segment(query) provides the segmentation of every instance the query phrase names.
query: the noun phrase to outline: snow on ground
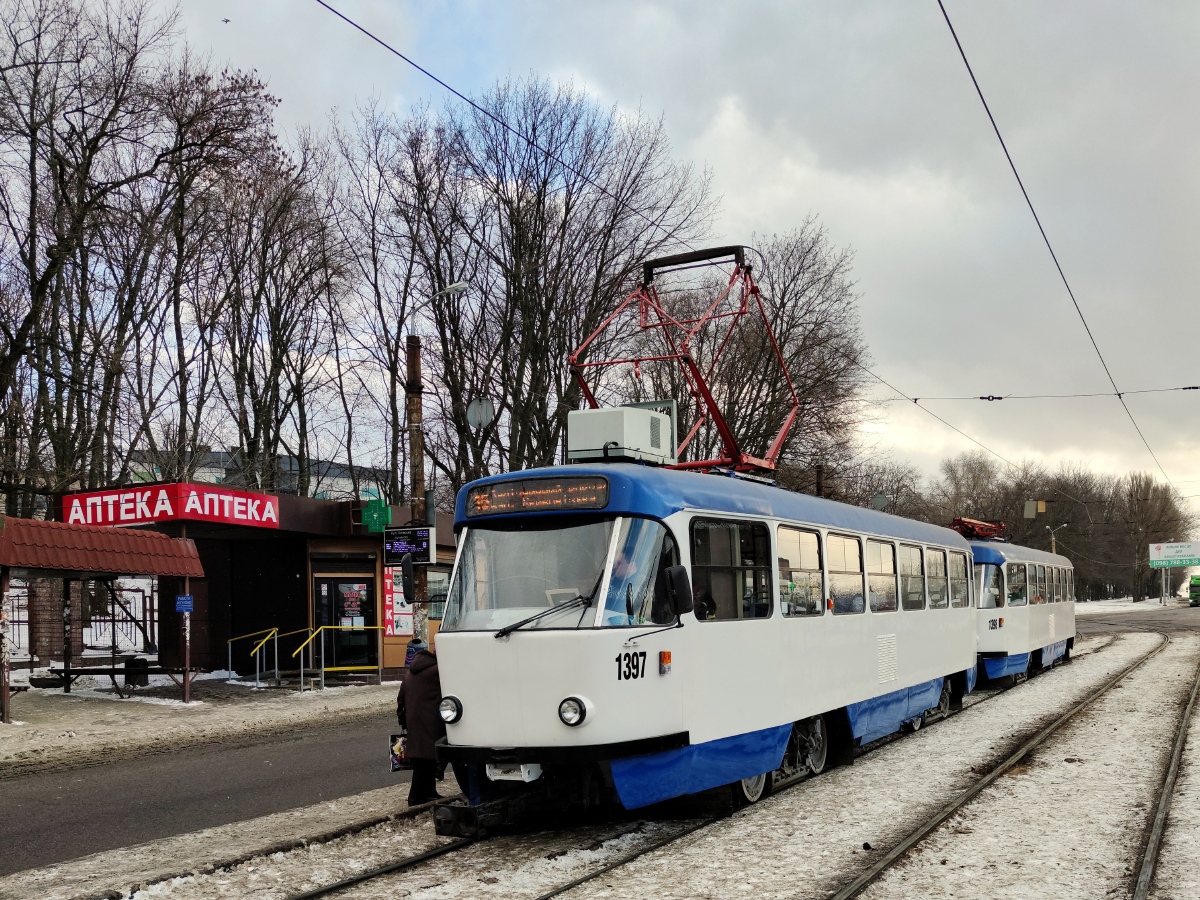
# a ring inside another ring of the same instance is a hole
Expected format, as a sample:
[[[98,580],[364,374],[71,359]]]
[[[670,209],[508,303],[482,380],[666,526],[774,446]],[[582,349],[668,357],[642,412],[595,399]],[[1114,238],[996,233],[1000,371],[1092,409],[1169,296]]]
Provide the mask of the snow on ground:
[[[610,823],[547,833],[502,836],[441,857],[410,872],[381,879],[338,895],[342,897],[391,899],[416,895],[428,899],[451,897],[534,897],[691,823]],[[255,859],[235,868],[206,875],[172,879],[134,893],[133,900],[156,898],[186,898],[190,900],[237,900],[250,896],[266,900],[291,896],[432,848],[450,839],[434,837],[431,816],[427,813],[415,821],[390,823],[325,844]]]
[[[1081,602],[1075,604],[1075,616],[1084,616],[1105,615],[1114,613],[1137,612],[1145,612],[1164,608],[1158,598],[1150,598],[1136,603],[1129,597],[1095,601],[1085,603]],[[1188,600],[1176,598],[1168,598],[1167,607],[1173,609],[1188,607]]]
[[[966,710],[956,716],[860,757],[853,766],[837,769],[769,799],[682,842],[652,853],[613,874],[577,888],[568,896],[607,898],[723,898],[740,895],[769,898],[826,896],[900,840],[919,822],[973,782],[976,769],[1002,758],[1020,739],[1158,643],[1156,635],[1122,635],[1105,652],[1086,656]]]
[[[195,685],[202,702],[185,705],[170,698],[143,696],[148,702],[124,701],[101,689],[88,686],[65,695],[61,690],[31,690],[14,696],[14,715],[27,724],[20,727],[0,726],[0,778],[97,763],[119,757],[171,751],[254,734],[285,734],[314,724],[366,717],[394,708],[396,684],[344,687],[303,693],[286,689],[254,691],[211,679]]]
[[[1169,813],[1167,828],[1160,854],[1152,895],[1157,900],[1194,900],[1200,896],[1200,708],[1194,712]]]
[[[862,755],[855,764],[810,780],[573,891],[573,897],[704,898],[750,893],[757,898],[823,895],[845,881],[878,853],[901,839],[915,822],[968,785],[974,777],[971,768],[998,758],[1022,737],[1157,644],[1157,635],[1135,634],[1083,642],[1077,660],[936,725]],[[622,838],[633,826],[621,823],[540,834],[499,837],[344,894],[357,898],[411,897],[426,900],[479,897],[530,898],[625,853],[630,845],[648,842],[686,822],[658,822]],[[232,898],[241,896],[274,897],[346,876],[352,869],[335,860],[374,865],[420,851],[433,836],[430,828],[422,839],[400,845],[367,832],[343,839],[330,855],[319,847],[254,861],[236,870],[156,885],[138,897]],[[1105,646],[1103,652],[1087,654],[1085,649]],[[877,849],[863,851],[864,840]]]
[[[919,897],[936,899],[969,897],[1062,898],[1129,897],[1145,829],[1152,814],[1175,735],[1182,704],[1190,693],[1200,647],[1200,637],[1179,636],[1160,654],[1079,715],[1036,752],[988,788],[864,892],[863,898]]]
[[[243,858],[291,842],[320,840],[334,832],[406,810],[407,783],[240,822],[86,856],[63,863],[20,872],[0,879],[0,900],[23,900],[35,897],[45,900],[65,900],[82,896],[97,896],[109,890],[128,894],[134,886],[212,867],[214,863]],[[415,846],[433,835],[427,815],[422,822],[409,825],[407,833]],[[406,823],[396,822],[398,834]]]

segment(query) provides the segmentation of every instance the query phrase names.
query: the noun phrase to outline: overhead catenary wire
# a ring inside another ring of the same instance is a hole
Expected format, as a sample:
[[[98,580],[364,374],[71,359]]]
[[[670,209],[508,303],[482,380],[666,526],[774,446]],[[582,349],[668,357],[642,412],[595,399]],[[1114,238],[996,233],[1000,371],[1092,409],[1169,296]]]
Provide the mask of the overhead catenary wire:
[[[1163,393],[1200,390],[1200,386],[1182,386],[1176,387],[1130,390],[1119,394],[1112,392],[1098,392],[1051,394],[1039,394],[1023,395],[1019,394],[955,396],[923,396],[914,399],[930,401],[984,401],[1058,399],[1122,397],[1137,394]],[[885,398],[882,403],[911,398]]]
[[[323,0],[315,0],[316,3],[403,61],[512,135],[518,138],[549,159],[553,160],[592,187],[630,211],[649,225],[692,250],[696,249],[685,240],[677,237],[666,227],[622,200],[605,187],[590,178],[582,171],[514,127],[502,118],[479,104],[354,20]]]
[[[972,68],[942,0],[937,0],[938,5],[1001,147],[1012,172],[1060,277],[1115,394],[1140,438],[1169,485],[1171,480],[1149,443],[1129,408],[1114,378],[1077,300],[1013,160]]]
[[[526,143],[532,148],[552,159],[613,200],[626,206],[626,204],[601,185],[598,184],[564,160],[557,156],[534,140],[509,124],[501,117],[483,107],[436,75],[388,43],[368,29],[340,11],[324,0],[314,0],[321,6],[377,44],[434,82],[453,95],[469,105],[474,110],[490,119],[503,129]],[[1020,467],[976,438],[951,423],[926,407],[920,406],[919,399],[909,396],[857,360],[847,354],[842,353],[845,358],[876,380],[907,400],[912,402],[943,425],[1002,461],[1013,469],[1019,469]],[[633,210],[641,219],[660,231],[666,232],[665,227],[639,211]],[[765,264],[765,259],[756,248],[748,248],[757,254]],[[687,241],[680,239],[680,243],[690,249],[694,249]],[[1063,495],[1081,502],[1062,491],[1058,491]],[[1113,383],[1114,391],[1118,390]],[[964,62],[967,62],[964,53]],[[1147,443],[1147,449],[1151,449]],[[1167,475],[1163,470],[1164,477]],[[1032,211],[1032,204],[1029,205]],[[1159,468],[1163,469],[1160,463]],[[1014,166],[1014,175],[1016,171]],[[947,16],[947,24],[949,20]],[[957,44],[957,36],[955,38]],[[972,72],[972,80],[974,76]],[[1145,439],[1143,435],[1143,443]]]

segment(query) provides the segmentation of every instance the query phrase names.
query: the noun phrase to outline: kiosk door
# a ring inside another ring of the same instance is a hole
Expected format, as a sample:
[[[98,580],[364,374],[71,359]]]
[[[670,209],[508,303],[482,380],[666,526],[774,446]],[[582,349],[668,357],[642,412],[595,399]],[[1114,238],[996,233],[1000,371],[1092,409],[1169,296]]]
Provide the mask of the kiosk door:
[[[335,630],[324,632],[322,641],[326,668],[354,666],[376,666],[378,661],[378,631],[371,628],[377,624],[374,578],[370,576],[341,575],[337,576],[317,576],[314,580],[315,619],[318,626],[337,626]]]

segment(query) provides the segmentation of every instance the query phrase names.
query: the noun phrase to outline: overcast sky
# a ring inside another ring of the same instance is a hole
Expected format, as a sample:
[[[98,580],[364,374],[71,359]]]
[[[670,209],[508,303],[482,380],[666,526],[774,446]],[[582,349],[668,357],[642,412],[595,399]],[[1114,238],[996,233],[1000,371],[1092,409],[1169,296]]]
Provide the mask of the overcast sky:
[[[329,0],[464,93],[479,92],[498,78],[532,72],[580,84],[604,103],[663,115],[677,155],[710,167],[723,206],[714,243],[746,242],[751,232],[785,231],[816,213],[836,244],[853,248],[862,322],[876,372],[912,397],[1099,392],[1112,390],[1002,155],[936,2],[553,2],[403,2],[399,0]],[[1200,6],[1191,4],[995,2],[947,2],[948,11],[1093,333],[1122,391],[1200,384],[1200,343],[1196,331],[1198,188]],[[282,124],[323,124],[335,106],[345,111],[374,94],[403,111],[418,101],[446,102],[444,91],[309,0],[182,0],[181,20],[188,42],[223,64],[259,70],[279,97]],[[1008,459],[1079,460],[1105,471],[1158,470],[1115,397],[1065,400],[927,401],[931,409]],[[1128,396],[1127,401],[1167,473],[1184,495],[1200,495],[1200,459],[1195,452],[1200,391]],[[872,433],[880,448],[932,472],[940,458],[974,446],[906,401],[884,405]]]

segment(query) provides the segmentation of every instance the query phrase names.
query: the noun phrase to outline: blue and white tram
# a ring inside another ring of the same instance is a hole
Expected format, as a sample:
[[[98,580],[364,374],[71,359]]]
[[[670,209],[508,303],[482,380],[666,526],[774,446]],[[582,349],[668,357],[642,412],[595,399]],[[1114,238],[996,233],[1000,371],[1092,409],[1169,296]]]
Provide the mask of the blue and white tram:
[[[1030,548],[992,541],[971,541],[978,596],[978,643],[980,676],[993,680],[1012,675],[1023,676],[1051,666],[1060,658],[1069,658],[1076,634],[1073,565],[1066,557]]]
[[[729,477],[619,463],[568,466],[496,476],[467,485],[458,496],[455,518],[458,553],[437,642],[447,734],[438,756],[469,771],[469,804],[443,804],[435,816],[439,833],[474,833],[537,809],[617,801],[627,809],[730,784],[737,802],[754,802],[781,780],[821,770],[856,746],[954,706],[975,683],[976,642],[969,544],[955,531]]]

